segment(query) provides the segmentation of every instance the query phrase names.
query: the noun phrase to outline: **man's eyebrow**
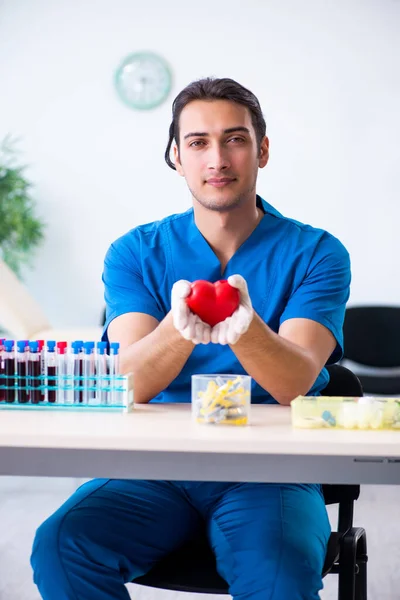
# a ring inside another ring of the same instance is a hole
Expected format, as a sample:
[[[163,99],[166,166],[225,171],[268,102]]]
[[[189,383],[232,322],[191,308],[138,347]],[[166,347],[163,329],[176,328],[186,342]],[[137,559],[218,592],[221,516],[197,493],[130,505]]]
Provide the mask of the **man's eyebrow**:
[[[228,134],[236,132],[244,132],[250,134],[250,130],[246,127],[242,126],[236,126],[224,130],[223,132],[224,134]],[[184,136],[184,140],[190,137],[209,137],[209,133],[205,132],[190,132]]]

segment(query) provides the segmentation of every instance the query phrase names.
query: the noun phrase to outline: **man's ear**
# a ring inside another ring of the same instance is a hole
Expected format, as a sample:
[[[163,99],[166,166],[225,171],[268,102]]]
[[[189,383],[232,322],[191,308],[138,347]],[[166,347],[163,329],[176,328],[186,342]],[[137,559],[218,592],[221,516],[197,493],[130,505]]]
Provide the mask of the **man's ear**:
[[[259,168],[263,168],[267,165],[269,158],[269,141],[268,137],[264,136],[263,140],[261,141],[259,157]]]
[[[180,160],[179,151],[177,144],[174,144],[173,149],[175,167],[179,175],[184,176],[182,165]]]

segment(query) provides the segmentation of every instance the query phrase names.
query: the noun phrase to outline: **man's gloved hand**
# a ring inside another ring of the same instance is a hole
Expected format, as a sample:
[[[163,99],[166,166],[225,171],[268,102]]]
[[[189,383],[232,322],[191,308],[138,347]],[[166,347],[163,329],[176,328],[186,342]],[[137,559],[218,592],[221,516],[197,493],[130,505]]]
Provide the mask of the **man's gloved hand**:
[[[211,343],[218,344],[224,345],[229,344],[233,345],[237,342],[241,335],[247,331],[254,316],[254,312],[248,290],[246,281],[239,273],[228,277],[228,283],[239,290],[240,294],[240,301],[239,306],[232,316],[217,324],[211,329]]]
[[[191,291],[191,285],[189,281],[185,280],[180,280],[174,283],[171,293],[171,309],[174,325],[184,338],[191,341],[195,344],[208,344],[211,340],[211,327],[202,321],[198,316],[191,312],[185,300]]]

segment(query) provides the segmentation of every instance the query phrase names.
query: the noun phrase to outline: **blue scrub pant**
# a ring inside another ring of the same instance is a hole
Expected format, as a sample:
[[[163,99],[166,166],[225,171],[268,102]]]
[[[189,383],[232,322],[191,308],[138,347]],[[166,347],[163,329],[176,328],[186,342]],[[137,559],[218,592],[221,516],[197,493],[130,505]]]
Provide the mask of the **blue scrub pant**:
[[[129,600],[129,594],[124,584],[147,572],[157,561],[195,535],[205,523],[211,545],[215,553],[219,572],[229,584],[230,593],[235,600],[317,600],[322,586],[321,574],[330,532],[330,527],[320,487],[316,485],[245,483],[181,482],[95,479],[82,486],[37,530],[31,560],[35,581],[44,600]]]

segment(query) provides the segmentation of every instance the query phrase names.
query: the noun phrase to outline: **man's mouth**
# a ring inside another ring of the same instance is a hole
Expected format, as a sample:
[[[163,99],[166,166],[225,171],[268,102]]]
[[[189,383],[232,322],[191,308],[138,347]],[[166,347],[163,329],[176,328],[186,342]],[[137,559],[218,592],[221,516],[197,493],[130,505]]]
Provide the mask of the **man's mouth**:
[[[208,184],[214,187],[224,187],[230,184],[235,181],[235,178],[228,178],[224,177],[226,178],[211,178],[206,181]]]

